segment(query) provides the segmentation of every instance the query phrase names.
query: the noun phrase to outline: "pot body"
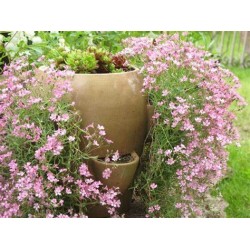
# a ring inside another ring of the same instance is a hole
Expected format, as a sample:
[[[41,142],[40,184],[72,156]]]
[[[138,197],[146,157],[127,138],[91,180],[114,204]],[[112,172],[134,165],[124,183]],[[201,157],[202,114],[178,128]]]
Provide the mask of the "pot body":
[[[110,188],[115,187],[119,187],[120,193],[119,198],[121,202],[121,205],[117,212],[123,213],[129,209],[129,205],[131,201],[133,191],[129,188],[132,184],[134,179],[135,173],[138,167],[139,163],[139,156],[134,152],[130,153],[132,157],[132,161],[127,163],[119,163],[111,162],[113,163],[108,163],[94,159],[89,162],[89,166],[91,171],[95,177],[96,180],[100,180],[103,184],[108,186]],[[88,212],[88,217],[109,217],[109,215],[106,208],[100,205],[97,205],[89,207]],[[103,178],[102,173],[106,168],[110,168],[112,172],[108,179]]]
[[[120,192],[123,193],[129,188],[133,181],[135,173],[139,163],[139,156],[134,152],[130,153],[132,157],[132,161],[127,163],[118,163],[114,162],[108,163],[94,159],[91,160],[90,165],[91,170],[96,179],[101,181],[104,185],[106,185],[110,188],[115,187],[119,187]],[[109,178],[107,179],[103,178],[102,175],[103,171],[109,167],[112,172]]]
[[[76,74],[72,83],[73,91],[71,96],[73,101],[75,102],[75,107],[78,111],[82,119],[82,128],[83,128],[92,123],[104,126],[106,133],[106,138],[112,140],[113,144],[94,150],[92,154],[101,157],[105,157],[107,150],[118,150],[121,155],[128,154],[134,150],[140,155],[141,155],[147,131],[147,104],[146,97],[142,95],[141,91],[142,87],[142,77],[137,70],[128,72],[104,74]]]

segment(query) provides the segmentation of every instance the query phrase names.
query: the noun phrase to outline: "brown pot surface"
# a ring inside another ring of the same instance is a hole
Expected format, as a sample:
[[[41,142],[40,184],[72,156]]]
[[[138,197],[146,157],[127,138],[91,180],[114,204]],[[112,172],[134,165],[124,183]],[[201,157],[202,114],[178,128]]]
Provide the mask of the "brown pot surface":
[[[142,153],[143,145],[147,130],[147,116],[146,97],[142,95],[141,91],[142,87],[142,78],[137,69],[129,72],[105,74],[75,74],[72,86],[73,88],[72,99],[76,104],[75,106],[82,118],[82,128],[84,128],[91,123],[103,125],[105,127],[106,137],[114,142],[111,146],[106,146],[94,151],[92,155],[97,155],[100,157],[106,157],[106,149],[113,150],[118,150],[121,155],[128,154],[135,150],[139,155]]]

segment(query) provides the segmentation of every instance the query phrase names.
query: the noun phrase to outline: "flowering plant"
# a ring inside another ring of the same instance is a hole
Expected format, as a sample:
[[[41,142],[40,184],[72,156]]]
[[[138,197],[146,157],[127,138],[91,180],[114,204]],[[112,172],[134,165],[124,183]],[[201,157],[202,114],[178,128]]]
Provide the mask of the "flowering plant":
[[[0,32],[0,63],[1,69],[0,73],[2,73],[3,63],[8,61],[9,62],[14,59],[21,55],[31,55],[35,53],[37,56],[41,56],[42,52],[41,47],[43,43],[42,39],[33,31],[26,32],[20,31],[14,31],[10,32]]]
[[[148,216],[174,217],[180,214],[184,217],[197,217],[205,216],[206,207],[205,198],[211,189],[223,176],[227,168],[228,154],[225,147],[239,138],[238,132],[233,125],[234,115],[231,104],[235,103],[234,107],[239,108],[245,105],[244,100],[236,91],[240,84],[238,78],[229,71],[221,66],[218,61],[212,59],[209,53],[194,46],[191,42],[187,42],[176,34],[171,36],[162,35],[153,40],[146,37],[136,38],[129,38],[123,41],[126,47],[120,54],[141,66],[141,71],[144,76],[144,83],[142,91],[148,94],[155,110],[153,117],[155,124],[152,130],[152,141],[149,151],[149,162],[137,180],[137,187],[141,195],[143,194],[149,208]],[[175,206],[174,213],[169,214],[170,206]]]
[[[84,130],[80,128],[80,119],[74,108],[74,103],[70,103],[69,94],[71,90],[71,82],[74,72],[69,70],[61,71],[55,69],[53,64],[42,73],[34,65],[27,62],[27,58],[21,58],[11,63],[3,72],[4,80],[0,82],[0,201],[0,217],[86,217],[89,204],[100,204],[106,207],[111,215],[116,215],[116,209],[121,205],[117,196],[120,192],[115,188],[108,188],[99,181],[94,180],[86,161],[90,159],[89,152],[94,146],[110,141],[105,139],[98,129],[92,124]],[[80,147],[80,141],[83,136],[89,142],[83,153]]]

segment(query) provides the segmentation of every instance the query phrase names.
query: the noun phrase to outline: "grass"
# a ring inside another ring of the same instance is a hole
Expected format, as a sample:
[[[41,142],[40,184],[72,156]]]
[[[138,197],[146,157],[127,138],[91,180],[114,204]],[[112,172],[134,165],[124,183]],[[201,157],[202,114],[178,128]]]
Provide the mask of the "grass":
[[[236,126],[239,128],[241,136],[241,147],[231,146],[228,148],[230,155],[228,163],[229,168],[229,172],[227,177],[220,183],[219,188],[224,198],[228,204],[228,206],[225,210],[227,217],[236,218],[250,218],[250,105],[248,105],[243,110],[238,113],[238,119],[236,122]],[[242,86],[239,92],[244,98],[250,104],[250,69],[235,68],[231,68],[231,71],[235,73],[239,78],[242,84]]]

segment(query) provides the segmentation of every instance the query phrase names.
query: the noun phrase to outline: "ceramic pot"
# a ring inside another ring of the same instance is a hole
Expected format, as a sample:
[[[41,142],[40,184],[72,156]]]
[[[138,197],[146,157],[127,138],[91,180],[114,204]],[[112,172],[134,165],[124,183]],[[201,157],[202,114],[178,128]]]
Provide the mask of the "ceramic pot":
[[[147,104],[146,97],[142,95],[141,91],[142,87],[142,77],[137,70],[127,72],[103,74],[76,74],[72,83],[73,91],[71,97],[75,103],[75,107],[81,116],[82,120],[82,128],[84,128],[91,123],[103,125],[105,129],[106,133],[105,137],[113,141],[113,144],[101,148],[93,151],[91,155],[97,155],[100,157],[105,157],[107,149],[112,150],[118,150],[121,155],[129,154],[131,152],[136,151],[138,155],[141,155],[147,131]]]
[[[132,152],[131,155],[132,159],[130,162],[122,163],[112,162],[107,163],[107,162],[96,159],[91,159],[90,163],[90,167],[96,179],[101,181],[104,185],[106,185],[111,188],[114,187],[119,187],[120,192],[123,193],[129,188],[133,181],[135,173],[139,163],[139,157],[136,152]],[[112,171],[111,176],[107,179],[103,178],[102,175],[103,171],[109,167]]]
[[[95,179],[101,181],[105,185],[106,185],[110,188],[115,187],[119,187],[121,194],[119,197],[121,201],[121,206],[119,210],[120,213],[124,213],[129,209],[129,205],[131,201],[132,195],[132,190],[128,188],[132,185],[134,179],[135,173],[139,164],[139,157],[135,151],[131,153],[132,161],[125,163],[118,163],[114,162],[108,163],[101,161],[97,159],[92,159],[89,163],[89,167],[95,178]],[[109,217],[106,208],[100,205],[99,205],[89,207],[89,217]],[[110,168],[112,172],[108,179],[103,178],[102,173],[106,168]]]

